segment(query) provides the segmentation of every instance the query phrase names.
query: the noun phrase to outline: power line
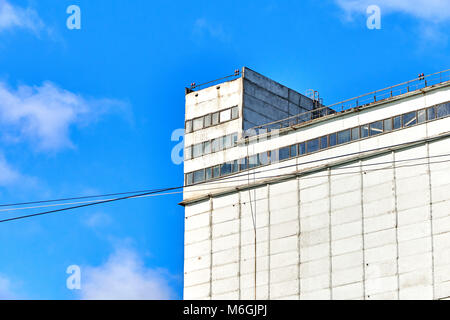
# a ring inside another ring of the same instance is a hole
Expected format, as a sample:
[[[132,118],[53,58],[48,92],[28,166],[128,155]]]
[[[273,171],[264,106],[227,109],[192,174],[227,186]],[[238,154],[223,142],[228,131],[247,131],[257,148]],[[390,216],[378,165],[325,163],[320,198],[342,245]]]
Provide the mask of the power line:
[[[175,194],[177,193],[190,192],[208,191],[214,188],[191,190],[192,191],[187,190],[168,193],[167,191],[175,190],[184,188],[184,186],[180,186],[178,187],[174,187],[162,189],[146,193],[130,196],[118,198],[108,199],[80,205],[43,212],[21,216],[0,220],[1,223],[18,220],[65,211],[101,204],[129,199],[142,198],[151,196]],[[408,164],[401,166],[396,166],[395,169],[425,165],[442,163],[446,163],[450,162],[450,159],[440,161],[412,164]],[[292,173],[269,176],[254,178],[254,181],[261,179],[292,176],[295,175]],[[364,172],[369,172],[393,169],[393,167],[382,167],[384,168],[379,168],[364,170]],[[335,173],[332,176],[352,174],[357,174],[362,173],[359,171]],[[411,159],[405,159],[393,162],[385,162],[369,164],[367,165],[377,165],[390,163],[391,164],[401,161],[411,161]],[[322,176],[315,176],[303,177],[303,179],[307,179],[323,177],[329,177],[324,175]],[[338,168],[335,169],[342,169],[355,168],[356,166],[352,167]],[[223,183],[223,182],[210,183],[212,184]],[[222,189],[219,186],[217,189]]]
[[[166,189],[149,189],[147,190],[131,191],[114,193],[95,195],[80,196],[46,200],[40,200],[25,202],[18,203],[14,203],[0,204],[0,207],[7,207],[33,204],[57,202],[66,201],[87,199],[92,198],[97,198],[115,196],[130,194],[137,194],[158,191],[163,191]],[[295,164],[283,166],[280,167],[261,170],[259,171],[255,170],[253,174],[270,171],[284,169],[300,165],[310,164],[323,161],[336,159],[349,156],[355,155],[387,149],[399,147],[406,145],[420,142],[424,141],[428,141],[430,139],[419,139],[413,141],[371,149],[340,155],[330,157],[307,161],[300,164]],[[240,173],[238,174],[234,174],[231,178],[247,177],[249,173]],[[439,157],[450,156],[450,154],[441,154],[443,155],[431,156],[427,157],[417,158],[415,159],[426,159],[434,157]],[[227,177],[222,177],[212,181],[216,181],[226,180],[230,178],[228,175]],[[195,185],[204,184],[216,183],[211,181],[206,181]],[[450,136],[450,133],[449,133],[440,137],[445,137]],[[296,159],[297,158],[292,158],[288,160]],[[398,162],[403,160],[397,160]],[[251,169],[247,170],[251,172]]]

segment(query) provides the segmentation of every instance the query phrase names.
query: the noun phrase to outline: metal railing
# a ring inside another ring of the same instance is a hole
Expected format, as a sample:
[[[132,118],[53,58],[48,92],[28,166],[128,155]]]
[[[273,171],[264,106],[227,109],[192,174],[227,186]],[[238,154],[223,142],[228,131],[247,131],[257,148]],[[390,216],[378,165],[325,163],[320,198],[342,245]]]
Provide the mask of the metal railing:
[[[375,102],[379,102],[407,93],[416,91],[428,87],[450,81],[450,69],[425,76],[422,73],[418,78],[402,83],[345,100],[331,105],[318,108],[296,115],[280,120],[253,127],[248,130],[251,135],[258,135],[259,131],[266,132],[270,132],[271,130],[284,128],[311,121],[318,118],[355,108],[365,106]]]
[[[186,94],[199,90],[201,88],[207,86],[205,85],[210,85],[222,83],[224,80],[234,78],[233,80],[238,78],[239,76],[240,78],[241,73],[239,69],[236,69],[234,73],[235,74],[230,75],[217,79],[206,82],[205,83],[197,84],[195,82],[191,83],[190,87],[189,88],[187,87],[185,88]]]

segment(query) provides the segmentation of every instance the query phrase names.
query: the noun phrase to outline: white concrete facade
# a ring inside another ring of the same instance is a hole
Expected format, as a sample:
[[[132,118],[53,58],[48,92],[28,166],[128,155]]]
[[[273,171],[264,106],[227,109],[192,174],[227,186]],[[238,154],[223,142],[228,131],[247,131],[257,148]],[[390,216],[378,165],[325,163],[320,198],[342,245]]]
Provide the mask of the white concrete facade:
[[[184,299],[444,299],[450,297],[450,118],[449,116],[336,146],[331,148],[232,175],[221,181],[212,181],[185,188],[184,200],[185,212],[185,254]],[[294,144],[335,132],[450,101],[450,83],[403,95],[391,100],[370,105],[359,110],[327,116],[292,129],[283,130],[278,137],[237,146],[228,150],[188,161],[185,165],[185,173],[242,157]],[[241,107],[240,118],[211,129],[219,136],[224,132],[238,131],[243,136],[243,84],[239,79],[219,86],[230,89],[229,100]],[[191,97],[187,97],[187,119],[212,112],[210,108],[222,109],[212,97],[201,108],[191,111]],[[186,144],[191,143],[194,137],[186,137]],[[196,98],[201,100],[203,89]]]

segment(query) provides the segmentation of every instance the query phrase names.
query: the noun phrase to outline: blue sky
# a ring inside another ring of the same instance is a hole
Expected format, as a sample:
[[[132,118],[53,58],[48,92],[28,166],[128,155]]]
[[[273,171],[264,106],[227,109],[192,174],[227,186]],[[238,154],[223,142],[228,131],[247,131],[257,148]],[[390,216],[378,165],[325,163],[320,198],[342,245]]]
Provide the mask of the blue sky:
[[[176,186],[183,183],[182,165],[172,163],[171,152],[177,142],[170,139],[173,131],[184,126],[184,87],[194,81],[200,83],[233,73],[236,68],[247,66],[303,93],[310,88],[316,89],[328,104],[414,78],[420,73],[430,73],[449,68],[449,46],[450,4],[443,0],[413,0],[241,1],[186,1],[108,0],[0,0],[0,203],[5,203]],[[129,298],[182,298],[184,209],[177,205],[182,197],[176,194],[102,205],[64,213],[0,224],[0,298],[51,299]],[[66,289],[66,267],[79,264],[82,272],[82,290]],[[368,30],[366,9],[371,3],[381,7],[381,30]],[[66,7],[74,4],[81,8],[81,30],[68,30]],[[41,211],[37,210],[0,213],[2,217]]]

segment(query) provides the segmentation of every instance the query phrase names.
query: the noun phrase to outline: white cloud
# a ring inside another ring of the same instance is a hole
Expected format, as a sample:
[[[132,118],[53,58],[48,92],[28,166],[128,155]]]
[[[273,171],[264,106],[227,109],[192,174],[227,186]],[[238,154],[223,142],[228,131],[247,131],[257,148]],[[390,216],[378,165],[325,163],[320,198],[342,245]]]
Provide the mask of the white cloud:
[[[23,8],[13,5],[6,0],[0,0],[0,31],[16,28],[28,29],[36,33],[37,33],[44,28],[44,24],[40,18],[36,11],[30,8]]]
[[[366,10],[369,5],[377,5],[382,9],[382,14],[395,13],[401,13],[413,16],[413,17],[435,23],[446,21],[450,20],[450,1],[446,0],[334,0],[348,15],[350,18],[354,13],[366,14]]]
[[[82,96],[60,88],[51,82],[46,82],[39,86],[33,86],[21,85],[15,90],[8,87],[4,82],[0,82],[0,123],[2,129],[1,133],[4,139],[15,142],[26,140],[32,141],[38,149],[49,150],[56,150],[61,148],[73,146],[69,136],[70,127],[74,125],[84,125],[96,119],[102,114],[114,107],[123,109],[125,103],[110,99],[89,99]]]
[[[0,273],[0,300],[6,300],[17,299],[17,297],[12,288],[12,284],[10,280],[4,276],[3,277]]]
[[[193,35],[198,38],[202,38],[206,36],[225,42],[229,41],[230,39],[229,35],[225,32],[223,26],[219,24],[215,23],[214,24],[204,18],[200,18],[195,21],[194,26]]]
[[[173,298],[173,292],[167,281],[167,275],[160,270],[150,269],[146,268],[141,258],[135,251],[127,249],[118,249],[109,258],[106,263],[98,267],[87,267],[81,268],[81,298],[87,300],[97,299],[102,300],[128,300],[133,299],[138,300],[169,299]]]
[[[90,214],[84,221],[85,225],[90,228],[94,228],[92,229],[108,226],[112,223],[112,218],[107,214],[100,212],[96,212],[98,213]]]

